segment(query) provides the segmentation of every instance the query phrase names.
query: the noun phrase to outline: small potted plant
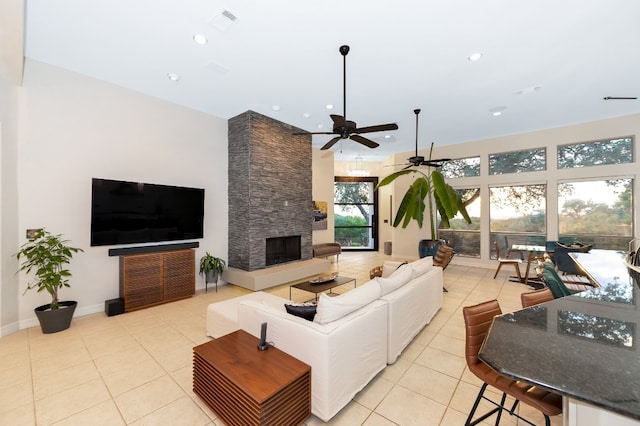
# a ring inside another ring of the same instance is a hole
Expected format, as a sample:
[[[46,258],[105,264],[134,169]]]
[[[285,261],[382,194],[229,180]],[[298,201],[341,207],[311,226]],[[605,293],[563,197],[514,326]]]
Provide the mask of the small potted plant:
[[[70,287],[69,281],[71,274],[66,265],[70,263],[74,253],[82,252],[82,249],[69,246],[67,240],[63,240],[61,235],[54,235],[44,229],[39,229],[33,239],[22,245],[15,255],[20,263],[19,271],[24,271],[28,276],[31,272],[36,280],[28,283],[25,292],[35,288],[37,292],[46,291],[51,295],[51,303],[35,308],[35,313],[39,321],[43,333],[54,333],[69,328],[73,314],[77,305],[77,301],[59,301],[58,294],[59,289],[63,287]]]
[[[199,271],[200,275],[205,278],[205,291],[207,291],[207,284],[210,282],[216,282],[216,293],[217,291],[217,285],[219,276],[223,271],[226,266],[225,262],[222,258],[215,257],[208,252],[206,252],[204,256],[200,259],[200,267]]]

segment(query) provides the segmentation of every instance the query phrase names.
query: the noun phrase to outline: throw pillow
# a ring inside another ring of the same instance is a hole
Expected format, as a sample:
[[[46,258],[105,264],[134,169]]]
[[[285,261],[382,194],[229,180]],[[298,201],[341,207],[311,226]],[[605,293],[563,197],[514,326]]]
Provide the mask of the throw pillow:
[[[413,272],[413,268],[405,264],[402,265],[387,278],[380,277],[376,278],[381,290],[381,295],[383,296],[401,287],[410,281],[412,277]]]
[[[356,288],[338,296],[331,297],[323,293],[319,298],[314,322],[321,324],[326,324],[341,318],[361,308],[379,298],[381,293],[379,283],[374,279]]]
[[[417,260],[410,263],[413,270],[413,274],[411,279],[414,279],[420,276],[429,271],[433,268],[433,257],[429,256]]]
[[[284,304],[287,313],[297,316],[309,321],[313,321],[316,314],[317,306],[315,303],[303,303],[299,304]]]
[[[396,271],[402,264],[407,262],[393,261],[384,261],[383,264],[382,273],[382,277],[385,278],[389,277],[392,273]]]

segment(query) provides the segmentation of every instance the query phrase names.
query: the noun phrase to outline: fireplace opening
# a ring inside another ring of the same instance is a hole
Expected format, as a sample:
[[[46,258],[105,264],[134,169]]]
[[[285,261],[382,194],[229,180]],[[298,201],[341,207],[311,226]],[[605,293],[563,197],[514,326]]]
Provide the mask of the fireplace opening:
[[[267,266],[299,260],[301,259],[301,235],[293,236],[266,238],[266,258],[265,265]]]

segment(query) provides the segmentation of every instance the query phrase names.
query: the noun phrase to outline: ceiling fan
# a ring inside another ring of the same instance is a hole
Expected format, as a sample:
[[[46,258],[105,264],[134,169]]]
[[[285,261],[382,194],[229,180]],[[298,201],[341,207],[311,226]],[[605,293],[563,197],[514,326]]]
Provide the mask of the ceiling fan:
[[[425,166],[436,167],[441,167],[443,163],[451,160],[444,158],[445,159],[426,160],[424,156],[418,156],[418,117],[421,110],[419,109],[415,109],[414,112],[416,116],[416,134],[415,151],[415,155],[408,159],[408,163],[404,169],[407,169],[411,167]]]
[[[377,148],[379,144],[365,137],[360,134],[383,131],[398,130],[398,125],[394,123],[370,126],[358,128],[354,121],[347,120],[346,107],[346,57],[350,49],[349,45],[342,45],[339,50],[343,57],[343,112],[344,116],[332,114],[330,116],[333,122],[333,132],[312,132],[303,134],[314,134],[337,135],[326,143],[320,150],[326,150],[331,148],[335,144],[342,139],[349,139],[371,148]]]

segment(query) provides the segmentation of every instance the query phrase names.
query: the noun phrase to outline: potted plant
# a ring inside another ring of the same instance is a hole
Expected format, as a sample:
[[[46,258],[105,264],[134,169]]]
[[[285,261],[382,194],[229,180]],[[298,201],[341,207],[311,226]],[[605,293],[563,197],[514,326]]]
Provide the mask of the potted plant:
[[[74,253],[82,252],[82,249],[69,246],[67,240],[63,240],[61,235],[54,235],[44,229],[39,229],[33,239],[22,245],[15,255],[20,263],[19,271],[24,271],[27,275],[33,272],[34,281],[27,284],[26,292],[34,288],[38,292],[47,291],[51,296],[51,303],[37,307],[34,311],[39,321],[43,333],[54,333],[69,328],[73,314],[77,305],[77,301],[59,301],[58,290],[63,287],[70,287],[69,281],[71,274],[66,265],[70,263]]]
[[[421,229],[423,224],[425,211],[428,205],[430,239],[421,240],[419,248],[420,257],[433,256],[437,250],[440,243],[437,238],[436,227],[436,208],[440,216],[442,228],[450,228],[450,219],[460,212],[467,223],[472,222],[460,197],[452,187],[446,183],[443,175],[434,167],[430,165],[423,167],[419,165],[412,166],[395,172],[384,178],[377,186],[381,187],[390,184],[396,179],[407,174],[415,174],[419,175],[408,189],[399,206],[392,226],[396,227],[402,224],[403,229],[407,227],[411,220],[415,220]],[[430,148],[427,164],[435,163],[432,159],[433,143]]]
[[[208,252],[206,252],[204,256],[200,260],[200,265],[199,274],[205,278],[205,291],[207,291],[207,284],[210,282],[216,282],[216,293],[217,291],[217,284],[219,276],[223,271],[226,266],[225,262],[222,258],[215,257]]]

